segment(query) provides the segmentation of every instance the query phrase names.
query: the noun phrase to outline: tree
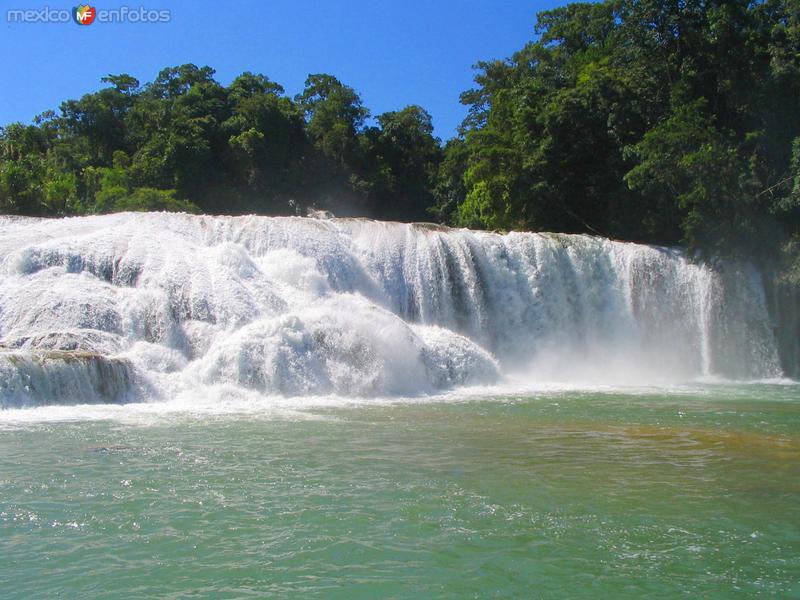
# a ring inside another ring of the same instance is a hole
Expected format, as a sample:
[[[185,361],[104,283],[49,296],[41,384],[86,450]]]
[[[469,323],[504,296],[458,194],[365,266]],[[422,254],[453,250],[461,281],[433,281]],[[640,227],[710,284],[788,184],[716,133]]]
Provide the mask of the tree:
[[[331,75],[323,74],[312,74],[306,79],[304,90],[296,99],[305,112],[308,124],[307,129],[309,136],[322,153],[343,168],[352,157],[357,146],[357,136],[369,113],[356,92]]]
[[[363,153],[370,162],[363,176],[370,184],[372,215],[380,218],[402,220],[427,220],[430,216],[427,209],[434,204],[433,190],[436,175],[441,156],[440,141],[433,136],[433,126],[430,114],[419,106],[411,105],[399,111],[383,113],[377,117],[378,127],[370,127],[363,136]]]
[[[640,241],[672,244],[681,242],[709,257],[731,254],[774,262],[781,247],[791,248],[798,228],[798,217],[791,190],[793,142],[800,133],[800,26],[800,8],[795,0],[773,0],[732,3],[724,0],[608,0],[597,3],[576,3],[539,14],[536,31],[540,36],[507,60],[479,63],[475,88],[461,95],[469,110],[457,142],[448,145],[436,188],[437,208],[454,223],[476,227],[587,232]]]

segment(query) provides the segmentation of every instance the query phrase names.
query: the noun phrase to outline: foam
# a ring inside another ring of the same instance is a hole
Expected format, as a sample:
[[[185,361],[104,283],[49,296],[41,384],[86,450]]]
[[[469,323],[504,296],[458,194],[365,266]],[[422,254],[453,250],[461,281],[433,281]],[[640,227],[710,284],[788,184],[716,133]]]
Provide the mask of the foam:
[[[161,213],[122,214],[62,219],[0,219],[0,353],[14,352],[17,359],[4,361],[4,379],[42,378],[35,388],[51,391],[26,394],[25,385],[5,386],[1,406],[25,406],[102,401],[104,370],[71,362],[73,386],[52,383],[64,380],[64,365],[35,370],[30,366],[42,352],[85,353],[125,367],[129,390],[104,400],[157,402],[204,396],[204,390],[222,388],[266,398],[319,397],[366,399],[434,395],[464,386],[513,384],[532,389],[546,383],[558,386],[621,386],[676,385],[701,378],[776,380],[782,376],[760,276],[750,265],[730,263],[718,270],[690,260],[679,250],[618,242],[590,236],[521,233],[501,234],[354,219],[216,217]]]

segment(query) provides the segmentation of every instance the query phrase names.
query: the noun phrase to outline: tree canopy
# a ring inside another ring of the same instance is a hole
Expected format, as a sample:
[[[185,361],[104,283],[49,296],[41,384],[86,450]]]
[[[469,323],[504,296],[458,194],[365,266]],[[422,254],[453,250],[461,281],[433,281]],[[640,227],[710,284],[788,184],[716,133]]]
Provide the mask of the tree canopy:
[[[101,80],[108,87],[61,104],[59,112],[50,111],[37,117],[32,125],[14,123],[0,130],[0,213],[51,216],[133,210],[173,210],[227,214],[293,214],[307,207],[330,209],[337,214],[397,218],[426,218],[441,152],[428,114],[416,105],[375,117],[375,125],[367,125],[368,112],[357,93],[331,75],[309,75],[303,92],[294,98],[286,96],[283,87],[261,74],[243,72],[226,87],[216,82],[212,68],[186,64],[162,70],[154,81],[144,85],[128,74],[110,75]]]
[[[535,40],[506,60],[479,63],[475,88],[461,95],[469,110],[458,139],[447,145],[437,190],[437,213],[457,224],[473,227],[597,233],[615,238],[666,244],[682,243],[709,256],[738,255],[779,258],[781,247],[790,255],[800,239],[800,154],[800,3],[796,0],[741,1],[715,0],[609,0],[597,4],[572,4],[539,14]]]

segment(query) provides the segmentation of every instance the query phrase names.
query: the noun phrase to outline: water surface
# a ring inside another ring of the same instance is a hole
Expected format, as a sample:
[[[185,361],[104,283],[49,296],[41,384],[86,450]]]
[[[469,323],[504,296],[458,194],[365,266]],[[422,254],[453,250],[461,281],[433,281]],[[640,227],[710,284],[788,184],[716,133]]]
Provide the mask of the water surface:
[[[0,586],[3,598],[294,597],[355,598],[611,598],[673,597],[703,598],[800,597],[800,385],[709,385],[667,390],[553,390],[487,397],[455,396],[394,402],[268,401],[237,405],[89,407],[51,408],[0,412]]]

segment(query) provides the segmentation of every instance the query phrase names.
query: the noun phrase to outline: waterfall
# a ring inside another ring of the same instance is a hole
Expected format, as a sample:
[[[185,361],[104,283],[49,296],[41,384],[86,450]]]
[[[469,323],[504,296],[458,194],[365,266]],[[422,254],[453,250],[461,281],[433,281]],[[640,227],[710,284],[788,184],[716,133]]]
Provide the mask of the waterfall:
[[[628,383],[682,382],[704,377],[747,379],[781,377],[781,364],[761,276],[751,265],[731,263],[715,269],[690,261],[680,250],[618,242],[592,236],[524,233],[502,234],[355,219],[216,217],[161,213],[127,213],[66,219],[0,218],[0,407],[58,403],[163,399],[180,392],[218,385],[286,396],[329,394],[363,397],[424,394],[464,385],[491,385],[505,380]]]

